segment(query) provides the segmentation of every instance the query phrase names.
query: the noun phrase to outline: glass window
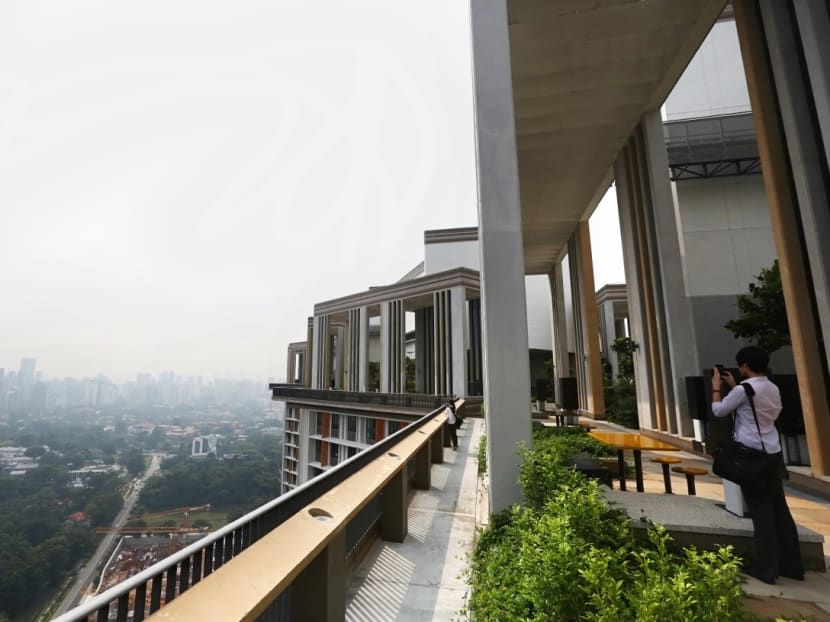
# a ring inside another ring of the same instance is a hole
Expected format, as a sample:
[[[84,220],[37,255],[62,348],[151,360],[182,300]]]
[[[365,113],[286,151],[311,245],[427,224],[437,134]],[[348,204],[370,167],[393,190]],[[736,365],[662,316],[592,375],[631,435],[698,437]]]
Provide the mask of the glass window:
[[[329,465],[334,466],[339,463],[340,455],[340,447],[335,444],[330,444],[330,456]]]
[[[346,416],[347,433],[346,436],[347,440],[355,441],[357,438],[357,417],[353,416]]]
[[[358,448],[354,447],[349,447],[347,450],[347,456],[350,458],[358,453]]]
[[[316,434],[322,436],[323,434],[323,414],[321,413],[317,413],[316,416]]]
[[[403,426],[402,422],[396,421],[388,421],[388,432],[390,435],[400,430]]]
[[[332,414],[331,417],[331,429],[330,436],[334,438],[340,438],[340,415]]]
[[[319,463],[322,459],[322,442],[318,440],[314,440],[314,449],[315,461]]]
[[[365,442],[368,444],[372,444],[376,441],[375,426],[375,419],[364,419],[365,429]]]

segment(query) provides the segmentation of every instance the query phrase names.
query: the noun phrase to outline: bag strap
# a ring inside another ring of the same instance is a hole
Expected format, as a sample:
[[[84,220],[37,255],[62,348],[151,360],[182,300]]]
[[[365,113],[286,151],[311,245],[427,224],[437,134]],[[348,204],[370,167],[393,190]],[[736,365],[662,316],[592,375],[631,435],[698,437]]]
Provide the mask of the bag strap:
[[[739,384],[744,388],[750,404],[761,444],[763,452],[767,453],[761,432],[754,401],[755,390],[749,383],[743,382]],[[733,420],[733,427],[734,425],[734,418]]]

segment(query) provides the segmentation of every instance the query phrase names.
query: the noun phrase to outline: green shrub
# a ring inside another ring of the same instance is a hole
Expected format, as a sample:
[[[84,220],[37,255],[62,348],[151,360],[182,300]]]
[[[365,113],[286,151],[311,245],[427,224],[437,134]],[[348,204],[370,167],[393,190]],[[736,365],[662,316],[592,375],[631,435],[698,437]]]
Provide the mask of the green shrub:
[[[487,470],[487,457],[486,453],[487,449],[487,445],[486,434],[482,434],[477,449],[477,458],[478,474],[481,475],[486,474]]]
[[[610,421],[617,423],[631,429],[639,429],[639,420],[637,408],[636,389],[634,384],[622,382],[618,382],[611,386],[606,386],[604,390],[605,406],[605,418]]]
[[[675,547],[663,526],[652,527],[645,538],[635,538],[630,519],[622,511],[609,508],[598,482],[586,479],[565,464],[573,454],[583,450],[598,456],[606,446],[594,447],[592,439],[580,431],[534,428],[534,448],[523,448],[520,481],[527,506],[517,506],[493,518],[489,526],[480,532],[468,571],[468,580],[473,588],[467,604],[472,620],[483,622],[540,621],[545,620],[610,622],[615,621],[725,621],[746,619],[741,609],[739,561],[728,547],[713,553]]]
[[[522,448],[519,453],[522,458],[519,480],[525,501],[531,508],[540,508],[547,502],[552,494],[561,487],[570,486],[579,486],[583,477],[567,465],[576,453],[586,453],[593,456],[612,456],[617,454],[613,448],[590,437],[580,428],[556,427],[540,427],[533,430],[533,449]]]

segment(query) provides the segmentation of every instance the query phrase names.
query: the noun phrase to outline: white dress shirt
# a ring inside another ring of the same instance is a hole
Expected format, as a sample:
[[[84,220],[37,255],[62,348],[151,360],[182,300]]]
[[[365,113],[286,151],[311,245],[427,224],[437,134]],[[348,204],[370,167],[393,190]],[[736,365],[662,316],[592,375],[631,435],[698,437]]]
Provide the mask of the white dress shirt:
[[[781,449],[779,435],[774,423],[782,408],[779,388],[765,376],[750,378],[744,381],[750,384],[755,391],[754,401],[764,447],[769,454],[779,453]],[[748,397],[743,387],[736,385],[723,398],[721,402],[712,402],[712,413],[717,417],[724,417],[736,411],[735,425],[733,439],[746,446],[762,450],[762,446]],[[721,387],[728,386],[724,381]]]

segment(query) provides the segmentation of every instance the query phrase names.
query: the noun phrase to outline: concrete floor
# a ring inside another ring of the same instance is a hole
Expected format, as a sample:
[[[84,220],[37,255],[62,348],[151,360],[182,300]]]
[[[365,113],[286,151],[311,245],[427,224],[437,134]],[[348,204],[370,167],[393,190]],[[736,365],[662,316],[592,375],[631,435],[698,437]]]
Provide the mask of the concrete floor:
[[[476,452],[483,427],[483,420],[468,418],[458,433],[459,450],[444,448],[445,463],[432,466],[432,487],[426,491],[415,491],[409,507],[408,536],[403,543],[377,542],[351,578],[346,594],[347,604],[346,620],[350,622],[445,621],[462,619],[467,587],[464,575],[475,538],[477,503],[477,469]]]

